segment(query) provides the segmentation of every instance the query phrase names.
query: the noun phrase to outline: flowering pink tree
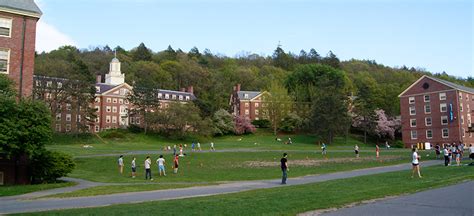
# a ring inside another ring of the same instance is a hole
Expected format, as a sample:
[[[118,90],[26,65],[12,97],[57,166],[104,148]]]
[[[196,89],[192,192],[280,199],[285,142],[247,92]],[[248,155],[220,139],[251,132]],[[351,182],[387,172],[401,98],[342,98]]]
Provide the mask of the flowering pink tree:
[[[235,134],[239,135],[249,133],[254,133],[256,129],[254,125],[252,125],[249,118],[237,116],[234,118],[235,126]]]
[[[381,138],[384,137],[389,137],[390,139],[394,139],[395,135],[395,131],[400,127],[400,123],[402,123],[397,119],[389,119],[385,113],[385,111],[381,109],[377,109],[376,111],[375,109],[376,119],[376,125],[374,131],[375,134]]]

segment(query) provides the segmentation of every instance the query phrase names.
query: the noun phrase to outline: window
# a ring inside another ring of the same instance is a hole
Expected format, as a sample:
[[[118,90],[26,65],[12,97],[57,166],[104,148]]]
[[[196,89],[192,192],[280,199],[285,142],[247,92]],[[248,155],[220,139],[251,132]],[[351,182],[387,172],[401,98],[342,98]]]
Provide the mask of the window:
[[[119,99],[119,104],[123,104],[124,100],[123,102],[123,99]]]
[[[411,139],[417,139],[417,131],[411,131]]]
[[[77,115],[76,118],[76,120],[77,122],[81,122],[81,115]]]
[[[111,106],[106,106],[106,112],[111,112]]]
[[[245,103],[245,107],[249,107],[249,103]]]
[[[61,121],[61,114],[56,114],[56,121]]]
[[[129,104],[129,101],[127,99],[123,102],[125,102],[125,104]]]
[[[245,109],[245,115],[249,115],[249,110],[247,109]]]
[[[442,131],[442,138],[448,138],[449,136],[449,129],[447,128],[443,128]]]
[[[117,123],[117,117],[116,116],[112,116],[112,123]]]
[[[61,104],[57,104],[57,110],[59,110],[60,111],[62,107]]]
[[[11,36],[12,20],[13,19],[9,18],[0,17],[0,36],[9,37]]]
[[[462,100],[462,93],[460,91],[459,96],[459,100]]]
[[[100,121],[100,117],[99,114],[95,120],[96,123],[99,123]]]
[[[161,99],[162,97],[162,93],[158,93],[158,98]]]
[[[426,130],[426,138],[428,139],[432,139],[433,136],[432,131],[433,130]]]
[[[446,93],[439,93],[439,100],[446,100]]]
[[[255,115],[259,115],[259,110],[257,108],[255,111]]]
[[[115,113],[117,113],[117,107],[115,106],[112,107],[112,112]]]
[[[465,137],[465,130],[462,130],[462,137]]]
[[[115,98],[113,98],[113,103],[117,103],[117,99]]]
[[[463,104],[461,102],[460,107],[460,112],[463,112]]]
[[[86,125],[87,131],[90,131],[91,127],[90,129],[90,125]]]
[[[111,98],[108,98],[106,99],[107,103],[111,103],[112,99],[111,101]]]
[[[99,91],[100,93],[100,87],[98,86],[95,87],[96,89],[97,94]]]
[[[106,123],[110,123],[111,121],[111,117],[110,116],[106,116]]]
[[[191,100],[190,99],[190,96],[186,96],[185,99],[187,101]]]
[[[71,121],[71,114],[66,114],[66,121],[69,122]]]
[[[9,72],[9,57],[10,51],[7,49],[0,49],[0,73],[3,73],[8,74]]]
[[[468,104],[466,105],[467,109],[468,114],[470,111],[470,105]]]
[[[70,124],[66,124],[66,132],[70,132],[71,130],[71,125]]]
[[[57,82],[57,88],[62,88],[62,83],[61,82]]]
[[[416,115],[416,112],[415,107],[409,107],[410,116],[411,115]]]
[[[40,85],[41,87],[41,81],[37,80],[35,81],[35,85],[39,87]]]
[[[430,95],[424,95],[424,102],[430,102]]]
[[[100,106],[95,106],[96,111],[99,112],[100,110]]]
[[[177,96],[176,98],[176,95],[173,94],[172,96],[172,100],[176,100]]]
[[[135,118],[135,123],[138,124],[140,124],[140,118],[138,117]]]
[[[440,106],[440,112],[447,112],[447,107],[446,103],[441,103]]]
[[[441,116],[441,124],[443,125],[447,125],[448,123],[448,116]]]
[[[47,81],[46,83],[46,87],[52,87],[52,81]]]
[[[169,99],[169,97],[170,99],[169,94],[165,94],[165,99]]]
[[[424,106],[425,110],[425,114],[430,114],[431,112],[431,106],[428,104]]]
[[[248,99],[249,97],[249,95],[248,94],[244,94],[244,99]]]
[[[56,124],[55,129],[56,132],[60,132],[61,130],[61,124]]]
[[[430,117],[426,117],[425,120],[425,125],[427,126],[431,126],[432,124],[432,118]]]
[[[416,127],[416,119],[410,119],[410,123],[411,127]]]
[[[259,103],[255,103],[255,107],[259,107]]]
[[[135,124],[135,118],[134,117],[130,117],[130,122],[131,124]]]
[[[461,116],[461,124],[464,124],[464,116]]]
[[[100,130],[100,128],[97,124],[95,127],[95,132],[99,132]]]
[[[409,97],[409,104],[414,104],[415,102],[415,97]]]
[[[100,103],[100,98],[95,98],[95,101],[96,103]]]

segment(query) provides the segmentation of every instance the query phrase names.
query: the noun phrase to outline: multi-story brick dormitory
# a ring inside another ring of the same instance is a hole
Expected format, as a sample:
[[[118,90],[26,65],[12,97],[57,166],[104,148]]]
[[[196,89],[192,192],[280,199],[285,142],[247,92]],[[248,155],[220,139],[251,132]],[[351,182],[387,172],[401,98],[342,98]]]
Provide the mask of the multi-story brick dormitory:
[[[0,0],[0,74],[6,74],[14,81],[16,90],[21,97],[25,97],[30,96],[32,92],[35,51],[36,29],[36,24],[42,14],[41,10],[38,7],[33,0],[23,0],[19,1],[11,0]]]
[[[237,84],[237,85],[233,87],[233,91],[230,97],[229,103],[230,107],[230,111],[234,116],[238,116],[247,118],[253,121],[253,120],[266,119],[263,109],[265,106],[264,97],[270,93],[263,91],[241,91],[241,84]],[[292,106],[292,111],[303,117],[308,116],[310,111],[311,103],[295,102]]]
[[[470,144],[474,145],[474,129],[473,125],[474,107],[474,89],[440,79],[424,75],[399,95],[402,121],[402,133],[403,141],[407,147],[420,143],[429,143],[433,146],[437,144],[441,145],[446,144],[458,143]]]
[[[95,91],[96,90],[94,103],[89,105],[96,110],[95,114],[96,118],[92,120],[89,124],[85,125],[86,130],[93,133],[112,128],[125,128],[132,124],[141,125],[143,119],[138,116],[130,115],[130,111],[135,107],[127,100],[128,94],[132,91],[132,87],[125,82],[125,76],[121,71],[120,67],[121,63],[117,58],[113,58],[110,63],[109,72],[105,77],[105,82],[101,83],[101,76],[96,77]],[[80,128],[78,122],[84,121],[84,117],[80,115],[74,105],[73,98],[71,103],[65,102],[58,102],[56,93],[60,89],[64,87],[65,79],[41,76],[35,76],[34,89],[47,88],[47,91],[36,91],[35,97],[45,101],[50,104],[50,108],[54,113],[54,121],[53,126],[56,132],[76,132]],[[167,108],[169,103],[173,101],[185,103],[196,99],[191,85],[189,88],[178,91],[156,89],[157,93],[157,100],[160,100],[160,108]]]

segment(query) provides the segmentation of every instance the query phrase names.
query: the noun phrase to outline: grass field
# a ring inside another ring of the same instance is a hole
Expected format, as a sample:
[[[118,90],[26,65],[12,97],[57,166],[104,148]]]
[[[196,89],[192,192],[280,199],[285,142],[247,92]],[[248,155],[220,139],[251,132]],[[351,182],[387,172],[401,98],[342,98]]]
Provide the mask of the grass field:
[[[69,182],[65,182],[63,183],[46,184],[26,185],[5,186],[0,186],[0,196],[10,196],[24,194],[37,191],[52,189],[56,188],[72,186],[76,184],[77,183]]]
[[[189,153],[186,157],[180,158],[179,174],[172,174],[172,157],[171,153],[164,155],[166,160],[165,166],[169,175],[165,177],[157,177],[158,171],[155,161],[159,155],[151,155],[153,163],[152,173],[156,181],[163,182],[210,182],[227,181],[271,179],[280,177],[279,162],[282,152],[205,152],[201,153]],[[289,152],[288,160],[291,171],[290,175],[291,177],[351,170],[371,167],[382,166],[404,163],[410,163],[411,153],[407,150],[403,152],[397,151],[382,151],[380,160],[377,160],[374,153],[365,152],[361,153],[361,158],[356,159],[353,152],[328,152],[327,159],[320,154],[312,152]],[[79,178],[100,182],[145,182],[143,165],[146,155],[133,155],[137,157],[137,178],[133,179],[130,176],[130,162],[133,156],[124,155],[125,170],[123,175],[118,174],[117,161],[117,157],[107,157],[103,156],[99,157],[79,158],[75,159],[77,167],[69,176]]]
[[[403,171],[336,180],[326,182],[267,189],[262,189],[230,194],[174,200],[149,202],[137,204],[125,204],[96,208],[87,208],[33,213],[24,215],[105,215],[148,215],[152,214],[169,215],[291,215],[312,210],[339,207],[352,203],[366,200],[416,192],[474,179],[474,168],[466,166],[454,167],[435,166],[422,169],[423,179],[410,178],[410,171]]]

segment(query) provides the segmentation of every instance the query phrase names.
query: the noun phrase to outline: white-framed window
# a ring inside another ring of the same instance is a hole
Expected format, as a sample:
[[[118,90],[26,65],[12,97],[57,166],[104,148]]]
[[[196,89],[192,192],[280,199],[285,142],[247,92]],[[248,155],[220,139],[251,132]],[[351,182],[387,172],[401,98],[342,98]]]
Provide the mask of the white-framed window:
[[[190,99],[190,96],[186,96],[185,99],[187,101],[191,100]]]
[[[3,37],[11,37],[12,22],[12,18],[0,17],[0,36]]]
[[[41,85],[41,81],[40,80],[36,80],[35,82],[35,86],[36,86],[40,87]]]
[[[169,99],[170,98],[169,94],[165,94],[165,99]]]
[[[468,114],[470,111],[470,104],[468,104],[466,106]]]
[[[86,125],[87,131],[90,131],[91,128],[90,125]]]
[[[162,97],[162,93],[158,93],[158,98],[161,99]]]
[[[183,100],[183,96],[181,95],[179,95],[178,99],[182,101]]]
[[[462,100],[462,94],[463,93],[459,92],[459,100]]]
[[[425,125],[428,126],[432,126],[432,118],[430,117],[425,117]]]
[[[57,88],[62,88],[62,82],[57,82]]]
[[[432,130],[426,130],[426,138],[428,139],[432,139],[433,137]]]
[[[107,98],[106,101],[107,103],[111,103],[112,101],[112,99],[111,98]]]
[[[117,116],[112,116],[112,123],[117,123]]]
[[[95,132],[99,132],[100,130],[100,128],[97,124],[95,127]]]
[[[461,102],[460,107],[460,112],[463,112],[463,104]]]
[[[123,102],[123,99],[119,99],[119,104],[123,104],[124,100]]]
[[[95,117],[95,122],[98,123],[100,122],[100,116],[98,114],[96,119]]]
[[[70,132],[71,130],[71,125],[70,124],[66,124],[66,132]]]
[[[446,100],[446,93],[444,92],[440,93],[439,94],[439,100]]]
[[[112,107],[112,112],[115,113],[117,113],[117,107],[115,106]]]
[[[67,111],[71,111],[72,109],[72,105],[70,103],[66,103],[66,109]]]
[[[447,104],[445,103],[441,103],[440,106],[440,112],[447,112]]]
[[[410,115],[416,115],[416,111],[415,107],[409,107],[409,111]]]
[[[52,99],[52,94],[50,93],[45,93],[45,98],[48,99]]]
[[[96,97],[95,100],[96,103],[100,103],[100,98],[98,97]]]
[[[412,130],[411,133],[411,139],[417,139],[417,131],[416,130]]]
[[[248,99],[249,97],[249,95],[248,94],[244,94],[244,99]]]
[[[117,103],[117,98],[113,98],[113,103]]]
[[[71,114],[66,114],[66,120],[67,122],[71,122]]]
[[[172,100],[176,100],[177,97],[174,93],[172,96]]]
[[[59,113],[57,114],[56,115],[56,121],[61,121],[61,114]]]
[[[441,116],[441,125],[447,125],[448,123],[448,116]]]
[[[111,106],[106,106],[106,112],[111,112]]]
[[[443,128],[442,131],[442,138],[448,138],[449,136],[449,129],[447,128]]]
[[[130,122],[131,124],[135,124],[135,118],[134,117],[130,117]]]
[[[53,85],[52,81],[47,81],[46,83],[46,87],[52,87],[52,83]]]
[[[409,104],[414,104],[415,102],[415,97],[409,97]]]
[[[259,115],[259,110],[257,109],[255,109],[255,115]]]
[[[100,106],[95,106],[96,111],[99,112],[100,112]]]
[[[246,102],[245,105],[245,107],[249,107],[249,103]]]
[[[99,86],[95,86],[97,94],[99,91],[100,93],[100,87]]]
[[[245,109],[245,115],[249,115],[249,110],[247,109]]]
[[[56,124],[55,126],[55,130],[56,132],[60,132],[61,130],[61,124]]]
[[[424,95],[424,102],[430,102],[430,95]]]
[[[111,116],[107,115],[106,118],[106,123],[110,123],[111,121]]]
[[[259,103],[255,103],[255,106],[256,108],[259,107]]]
[[[138,117],[135,118],[135,123],[138,124],[140,124],[140,118]]]
[[[461,124],[464,124],[464,117],[465,116],[461,115]]]
[[[124,101],[125,104],[129,104],[129,102],[126,98]]]
[[[410,119],[410,126],[412,127],[416,127],[417,123],[416,124],[416,119]]]
[[[62,109],[62,105],[61,104],[57,104],[57,110],[61,110]]]
[[[9,67],[10,51],[11,50],[7,49],[0,48],[0,73],[8,74],[9,72]]]
[[[81,115],[77,115],[76,118],[76,120],[77,122],[81,122]]]
[[[430,104],[427,104],[424,106],[425,114],[430,114],[431,112],[431,108]]]

